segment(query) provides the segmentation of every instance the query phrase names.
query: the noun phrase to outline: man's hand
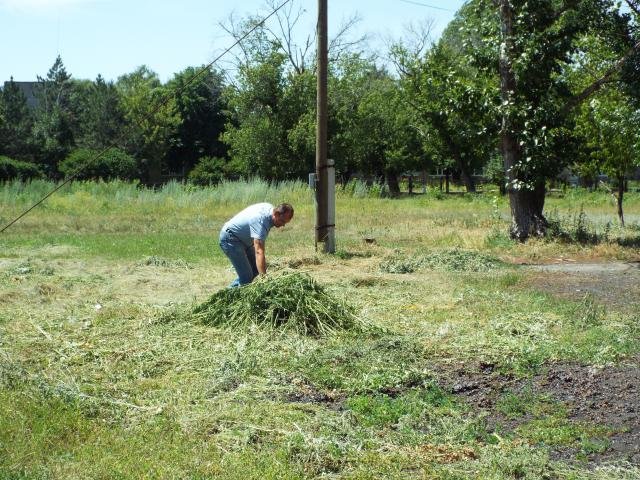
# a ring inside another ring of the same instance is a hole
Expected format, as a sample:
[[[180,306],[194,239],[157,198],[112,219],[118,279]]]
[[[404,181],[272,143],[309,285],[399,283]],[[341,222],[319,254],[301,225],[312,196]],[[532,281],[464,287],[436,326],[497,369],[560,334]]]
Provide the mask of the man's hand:
[[[256,266],[259,274],[264,275],[266,274],[265,246],[264,241],[258,239],[254,239],[253,241],[255,253],[256,261]]]

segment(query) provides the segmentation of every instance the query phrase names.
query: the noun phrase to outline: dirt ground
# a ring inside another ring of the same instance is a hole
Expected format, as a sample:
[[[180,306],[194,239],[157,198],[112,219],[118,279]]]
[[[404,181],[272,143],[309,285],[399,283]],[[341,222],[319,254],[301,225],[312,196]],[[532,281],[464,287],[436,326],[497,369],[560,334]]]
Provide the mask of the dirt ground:
[[[630,312],[640,312],[640,262],[624,263],[620,261],[610,263],[565,263],[531,266],[526,267],[537,272],[529,280],[530,288],[568,299],[580,299],[588,294],[592,295],[594,300],[608,309]]]
[[[587,454],[586,462],[596,465],[613,461],[623,461],[640,466],[640,357],[634,357],[621,366],[599,368],[571,363],[559,363],[546,366],[543,372],[529,379],[516,379],[494,372],[492,365],[480,364],[471,369],[467,367],[448,373],[441,381],[445,387],[476,410],[486,412],[489,430],[504,434],[531,420],[531,416],[527,415],[514,419],[501,414],[496,408],[498,400],[506,392],[521,394],[526,391],[547,396],[553,401],[560,402],[568,409],[568,419],[585,424],[610,427],[612,433],[608,434],[606,451]],[[552,450],[552,458],[571,462],[577,459],[578,449],[564,447]]]
[[[441,381],[446,388],[477,409],[486,412],[490,430],[509,431],[530,420],[526,415],[514,420],[501,415],[496,408],[496,402],[507,391],[514,393],[532,391],[539,395],[546,395],[567,407],[569,419],[585,424],[606,426],[612,429],[606,451],[589,454],[585,460],[589,463],[595,465],[613,461],[624,461],[640,466],[640,356],[636,356],[617,366],[606,366],[601,368],[573,363],[558,363],[547,365],[541,373],[530,379],[514,379],[495,372],[492,365],[480,364],[473,367],[466,366],[451,370]],[[600,305],[610,311],[618,311],[638,314],[640,321],[640,262],[621,263],[595,263],[591,264],[565,263],[526,267],[537,272],[527,280],[527,287],[566,299],[578,300],[589,294]],[[552,457],[566,461],[575,461],[578,451],[573,448],[558,448],[552,452]]]

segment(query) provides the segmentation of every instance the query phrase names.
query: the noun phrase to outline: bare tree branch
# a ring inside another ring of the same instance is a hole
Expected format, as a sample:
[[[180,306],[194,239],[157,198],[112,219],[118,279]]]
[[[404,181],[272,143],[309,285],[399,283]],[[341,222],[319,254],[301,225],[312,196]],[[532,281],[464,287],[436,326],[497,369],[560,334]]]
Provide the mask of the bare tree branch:
[[[357,14],[355,14],[345,20],[340,24],[336,34],[329,42],[328,48],[329,52],[329,60],[330,62],[339,60],[342,55],[357,46],[364,44],[368,39],[368,35],[365,34],[352,40],[348,40],[348,34],[355,28],[357,24],[361,22],[361,17]]]
[[[640,2],[639,2],[636,0],[625,0],[625,1],[630,8],[640,17]]]
[[[305,9],[300,6],[294,14],[293,9],[294,5],[292,1],[281,15],[280,12],[276,15],[280,32],[278,33],[270,29],[267,29],[275,39],[283,38],[283,42],[279,40],[281,47],[285,52],[294,70],[299,74],[304,72],[306,68],[306,61],[308,52],[309,38],[308,35],[304,48],[298,47],[293,38],[293,33],[295,28],[305,13]],[[271,0],[271,5],[275,6],[276,2]]]
[[[236,41],[243,36],[243,32],[241,30],[241,22],[235,18],[234,13],[230,13],[225,22],[219,22],[218,25],[222,30],[232,37]],[[243,42],[240,42],[238,45],[242,52],[244,59],[237,55],[233,54],[235,58],[236,62],[236,66],[247,62],[249,57],[249,53],[246,48]]]
[[[306,18],[306,9],[292,1],[284,8],[276,13],[276,25],[264,25],[261,31],[285,54],[292,69],[298,74],[305,72],[310,66],[315,64],[315,51],[317,32],[314,28],[312,34],[299,28],[301,21]],[[345,21],[338,27],[337,32],[329,42],[329,60],[333,62],[338,60],[343,54],[365,43],[368,38],[366,34],[350,40],[349,35],[361,20],[358,15],[354,15]],[[252,21],[251,17],[244,19],[237,19],[231,14],[225,22],[219,24],[223,31],[236,40],[242,37],[247,30],[247,26]],[[251,57],[251,39],[245,42],[240,42],[241,53],[236,55],[234,59],[236,68],[250,61]],[[266,0],[265,5],[274,10],[278,4],[278,0]]]
[[[407,33],[404,38],[397,40],[387,40],[387,50],[391,52],[388,59],[395,67],[398,72],[402,75],[407,75],[411,71],[406,62],[423,57],[426,52],[433,44],[432,32],[434,23],[433,19],[427,19],[416,24],[410,23],[406,28]]]
[[[640,41],[639,41],[632,47],[619,59],[599,78],[581,92],[570,99],[570,100],[561,111],[562,114],[567,114],[606,84],[612,82],[614,74],[621,70],[624,64],[631,55],[640,48]]]

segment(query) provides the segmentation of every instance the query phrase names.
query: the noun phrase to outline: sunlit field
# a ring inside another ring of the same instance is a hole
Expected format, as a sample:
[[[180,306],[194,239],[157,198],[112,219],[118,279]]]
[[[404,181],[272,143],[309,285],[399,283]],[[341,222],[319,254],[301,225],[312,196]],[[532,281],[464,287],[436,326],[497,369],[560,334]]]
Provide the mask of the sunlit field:
[[[426,193],[384,199],[357,183],[338,190],[336,218],[337,254],[327,256],[314,246],[314,196],[305,184],[252,181],[203,189],[172,183],[155,192],[129,183],[75,183],[64,188],[0,235],[0,478],[51,479],[122,478],[247,478],[640,479],[637,417],[623,408],[638,406],[638,387],[600,386],[616,398],[592,401],[611,415],[590,414],[578,387],[600,379],[639,378],[640,329],[639,300],[640,193],[632,191],[625,197],[625,229],[619,225],[610,193],[571,189],[549,196],[545,205],[551,236],[521,244],[509,240],[509,201],[495,192],[446,194],[430,187]],[[350,306],[367,329],[310,335],[252,324],[233,328],[207,324],[192,311],[235,278],[216,242],[221,225],[241,208],[260,201],[293,203],[296,217],[285,228],[271,232],[267,242],[269,276],[308,275],[337,300]],[[0,185],[0,223],[4,226],[48,192],[53,183]],[[590,274],[545,266],[601,265]]]

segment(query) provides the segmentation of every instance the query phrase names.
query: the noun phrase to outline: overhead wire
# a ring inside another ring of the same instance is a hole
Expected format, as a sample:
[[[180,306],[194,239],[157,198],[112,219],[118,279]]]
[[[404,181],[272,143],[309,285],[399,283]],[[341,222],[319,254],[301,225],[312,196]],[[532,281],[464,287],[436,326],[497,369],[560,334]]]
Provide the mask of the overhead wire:
[[[203,67],[179,88],[162,98],[150,112],[144,116],[143,120],[152,121],[153,116],[173,98],[183,91],[191,84],[205,73],[225,55],[274,15],[283,7],[293,0],[285,0],[260,21],[258,22],[243,35],[208,64]],[[0,230],[0,234],[4,232],[55,193],[72,181],[89,166],[99,159],[103,157],[108,150],[117,146],[113,141],[83,165],[79,167],[61,183],[49,192],[38,201],[11,221]]]
[[[438,10],[447,11],[452,12],[450,11],[455,11],[454,10],[423,3],[410,0],[399,0],[405,3],[421,6]]]

